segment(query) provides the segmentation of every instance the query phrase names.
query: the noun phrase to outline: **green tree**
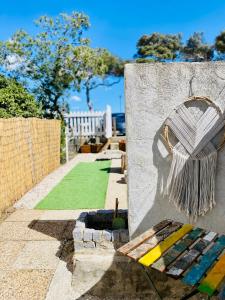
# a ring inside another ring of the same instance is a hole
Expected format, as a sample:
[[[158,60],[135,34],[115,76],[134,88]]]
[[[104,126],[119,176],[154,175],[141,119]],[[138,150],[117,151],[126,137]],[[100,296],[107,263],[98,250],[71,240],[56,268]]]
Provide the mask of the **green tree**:
[[[80,57],[82,73],[83,80],[82,81],[84,89],[85,89],[86,99],[89,110],[92,110],[93,106],[91,99],[91,95],[90,94],[92,90],[97,88],[101,86],[111,86],[118,83],[123,75],[124,71],[124,64],[122,60],[117,57],[113,55],[107,50],[102,48],[98,48],[94,49],[86,46],[82,46],[76,48],[74,52],[74,57]]]
[[[181,35],[179,34],[174,35],[170,34],[166,34],[155,33],[148,35],[144,35],[138,40],[137,45],[137,54],[134,56],[137,62],[160,61],[173,60],[177,58],[181,47]]]
[[[6,78],[2,75],[0,75],[0,118],[21,117],[41,117],[42,115],[41,109],[36,102],[33,96],[27,92],[25,88],[14,79],[10,79]]]
[[[190,36],[186,43],[186,45],[181,49],[181,53],[185,61],[196,61],[198,62],[203,61],[208,61],[212,59],[213,55],[213,47],[204,42],[204,36],[203,32],[193,32],[195,33],[191,36]]]
[[[218,53],[221,58],[224,58],[225,50],[225,31],[222,32],[216,37],[215,42],[215,49]]]
[[[37,100],[42,106],[45,113],[45,117],[56,118],[62,117],[63,112],[62,105],[64,99],[68,92],[72,90],[79,90],[82,79],[82,73],[80,57],[75,56],[77,46],[83,45],[87,45],[89,41],[83,37],[83,33],[89,26],[89,21],[87,16],[81,13],[74,12],[70,15],[63,13],[54,18],[42,16],[35,22],[38,28],[37,33],[32,36],[26,32],[21,30],[16,32],[7,42],[1,42],[0,49],[0,63],[4,72],[15,78],[25,84],[29,90],[34,94]]]

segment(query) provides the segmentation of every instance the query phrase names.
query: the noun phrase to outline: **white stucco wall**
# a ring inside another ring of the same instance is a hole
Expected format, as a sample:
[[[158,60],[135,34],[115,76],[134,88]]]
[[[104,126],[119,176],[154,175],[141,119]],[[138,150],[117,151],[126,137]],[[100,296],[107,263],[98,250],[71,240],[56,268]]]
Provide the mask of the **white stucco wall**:
[[[167,151],[160,137],[162,124],[172,109],[187,99],[188,96],[193,95],[209,96],[212,100],[218,103],[223,110],[225,106],[225,63],[221,62],[214,63],[175,63],[165,64],[161,63],[139,64],[126,64],[125,73],[126,112],[128,152],[128,188],[129,220],[130,232],[133,237],[142,232],[163,219],[168,218],[172,218],[179,221],[188,222],[184,214],[178,212],[172,203],[169,203],[168,199],[163,196],[163,188],[165,186],[170,164],[170,159]],[[197,225],[207,229],[225,233],[225,148],[219,153],[216,184],[216,198],[217,204],[215,208],[204,217],[199,218]]]

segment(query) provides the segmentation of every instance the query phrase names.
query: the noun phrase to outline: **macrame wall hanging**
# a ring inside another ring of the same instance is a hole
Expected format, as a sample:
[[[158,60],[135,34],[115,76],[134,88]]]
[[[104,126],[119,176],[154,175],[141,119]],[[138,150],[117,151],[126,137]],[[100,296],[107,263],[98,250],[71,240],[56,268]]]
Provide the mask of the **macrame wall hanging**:
[[[192,221],[196,221],[198,217],[204,215],[215,206],[215,183],[217,159],[217,152],[222,148],[225,143],[225,138],[221,141],[219,145],[215,146],[212,141],[218,134],[225,125],[224,116],[220,108],[208,98],[195,96],[190,98],[175,109],[165,122],[163,135],[166,142],[172,155],[172,161],[166,188],[165,193],[178,209],[186,214]],[[195,114],[188,107],[191,101],[202,101],[207,104],[207,109],[201,115]],[[171,140],[171,133],[175,136],[177,142],[172,145]]]

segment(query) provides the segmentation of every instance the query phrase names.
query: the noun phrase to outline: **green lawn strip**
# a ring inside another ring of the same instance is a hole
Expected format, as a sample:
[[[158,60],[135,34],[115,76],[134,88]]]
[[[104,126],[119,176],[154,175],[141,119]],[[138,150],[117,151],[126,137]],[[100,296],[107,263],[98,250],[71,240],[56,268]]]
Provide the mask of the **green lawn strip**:
[[[71,170],[62,180],[57,186],[53,188],[51,192],[42,200],[37,204],[36,209],[57,210],[69,209],[100,208],[104,208],[109,176],[111,161],[98,161],[89,163],[81,162]]]

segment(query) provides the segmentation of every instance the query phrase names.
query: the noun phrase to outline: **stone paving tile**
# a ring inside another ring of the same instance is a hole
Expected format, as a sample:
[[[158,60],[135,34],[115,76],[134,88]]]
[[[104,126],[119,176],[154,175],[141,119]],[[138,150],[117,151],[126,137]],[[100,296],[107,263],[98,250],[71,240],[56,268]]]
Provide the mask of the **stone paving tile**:
[[[0,242],[0,254],[1,252],[0,259],[0,270],[12,269],[12,265],[16,259],[18,255],[22,250],[26,242],[18,241],[2,241],[4,242]]]
[[[0,299],[3,300],[44,300],[51,280],[53,276],[53,270],[9,270],[11,271],[6,271],[1,274],[0,272]]]
[[[64,231],[67,225],[68,221],[62,221],[64,220],[56,221],[49,221],[39,220],[33,224],[30,225],[29,238],[29,240],[34,240],[38,241],[38,240],[42,241],[49,240],[62,240]]]
[[[51,210],[43,211],[45,212],[41,215],[40,220],[60,220],[74,220],[78,218],[80,214],[81,213],[85,211],[91,211],[91,209],[84,209],[80,210]]]
[[[72,274],[71,273],[68,269],[66,263],[67,262],[61,261],[60,262],[57,267],[56,271],[51,282],[47,295],[45,300],[74,300],[74,292],[71,285],[72,278]]]
[[[106,196],[105,209],[114,209],[115,207],[115,199],[118,198],[119,200],[119,208],[122,209],[126,209],[128,204],[127,203],[127,184],[121,183],[123,182],[124,174],[120,173],[121,164],[121,160],[119,159],[112,159],[111,164],[111,170],[109,174],[109,178],[107,192]]]
[[[2,222],[4,223],[0,224],[0,241],[10,241],[29,240],[29,230],[30,232],[29,226],[30,222]]]
[[[55,270],[59,261],[58,255],[60,254],[60,242],[56,241],[30,241],[28,242],[27,242],[22,251],[18,256],[13,265],[14,270],[15,269],[46,269]]]
[[[40,218],[43,213],[44,215],[44,211],[38,210],[22,209],[18,209],[5,220],[6,221],[31,221],[36,220]]]

